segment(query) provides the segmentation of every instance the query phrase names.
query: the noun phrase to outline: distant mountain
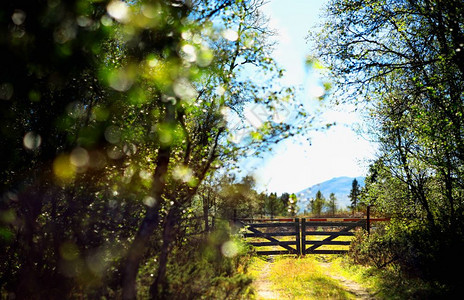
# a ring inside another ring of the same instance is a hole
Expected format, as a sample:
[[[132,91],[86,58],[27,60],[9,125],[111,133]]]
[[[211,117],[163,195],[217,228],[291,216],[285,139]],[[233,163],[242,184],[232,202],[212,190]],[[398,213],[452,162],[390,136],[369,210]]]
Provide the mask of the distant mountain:
[[[303,212],[309,202],[309,199],[315,198],[316,193],[320,190],[324,197],[328,199],[331,193],[334,193],[337,199],[337,206],[340,208],[345,208],[351,205],[349,197],[350,192],[352,187],[352,183],[355,178],[353,177],[337,177],[327,181],[314,185],[301,191],[296,194],[298,198],[298,205],[300,209],[300,212]],[[356,178],[361,188],[364,186],[365,177],[356,177]]]

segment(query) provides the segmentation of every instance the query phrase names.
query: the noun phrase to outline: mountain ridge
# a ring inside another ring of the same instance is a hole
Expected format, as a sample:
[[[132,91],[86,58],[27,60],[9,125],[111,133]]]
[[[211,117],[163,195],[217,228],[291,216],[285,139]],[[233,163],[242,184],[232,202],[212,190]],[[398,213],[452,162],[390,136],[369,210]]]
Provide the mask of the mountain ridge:
[[[340,177],[335,177],[326,181],[319,183],[305,189],[304,189],[297,193],[299,212],[302,213],[306,208],[308,204],[310,199],[315,198],[316,193],[320,190],[323,196],[328,199],[331,193],[334,193],[337,199],[337,206],[339,209],[346,208],[351,205],[349,197],[349,194],[351,190],[353,180],[356,179],[360,187],[364,186],[365,177],[361,176],[355,177],[342,176]]]

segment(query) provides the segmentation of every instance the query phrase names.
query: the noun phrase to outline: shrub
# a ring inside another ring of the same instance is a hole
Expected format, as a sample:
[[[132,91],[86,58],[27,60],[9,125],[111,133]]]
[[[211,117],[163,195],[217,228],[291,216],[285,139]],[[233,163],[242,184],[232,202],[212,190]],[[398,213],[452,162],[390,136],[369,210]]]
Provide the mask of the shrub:
[[[168,268],[168,274],[169,290],[166,294],[169,299],[249,299],[252,292],[251,286],[252,280],[251,276],[245,274],[251,261],[252,256],[250,247],[245,244],[231,234],[227,224],[220,224],[214,231],[207,236],[201,235],[192,236],[180,243],[173,245]],[[157,267],[155,262],[152,267],[146,268],[139,274],[140,294],[141,299],[148,294],[148,286],[153,280],[152,275],[157,273],[152,269]]]
[[[360,230],[356,231],[355,236],[351,243],[349,254],[350,258],[357,264],[373,266],[378,268],[382,268],[388,265],[394,261],[396,257],[396,254],[393,247],[394,241],[391,240],[388,235],[385,235],[385,231],[383,230],[377,230],[369,235],[365,230]]]

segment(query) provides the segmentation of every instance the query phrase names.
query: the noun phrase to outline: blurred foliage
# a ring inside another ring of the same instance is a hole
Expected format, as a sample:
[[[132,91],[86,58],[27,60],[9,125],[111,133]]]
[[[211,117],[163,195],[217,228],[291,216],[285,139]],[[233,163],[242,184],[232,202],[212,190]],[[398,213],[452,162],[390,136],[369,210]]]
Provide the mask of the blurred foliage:
[[[187,241],[180,241],[173,244],[172,256],[176,258],[171,260],[168,266],[169,280],[169,290],[165,293],[169,299],[249,299],[251,292],[251,278],[246,274],[252,255],[248,245],[244,244],[240,239],[232,236],[228,223],[221,220],[209,236],[198,236]],[[138,283],[141,288],[140,295],[143,299],[149,296],[148,290],[156,268],[156,260],[150,260],[141,268],[138,278]]]
[[[293,89],[272,84],[284,73],[269,56],[272,47],[267,38],[272,35],[259,11],[262,0],[234,1],[163,1],[155,0],[121,1],[60,0],[38,1],[3,1],[0,7],[0,102],[2,159],[0,163],[0,279],[2,292],[18,299],[107,298],[136,299],[138,289],[158,298],[173,297],[175,281],[175,260],[193,261],[191,267],[211,264],[187,246],[190,241],[209,248],[203,224],[196,218],[202,182],[220,168],[226,169],[246,151],[261,151],[305,129],[272,117],[272,113],[265,114],[258,127],[233,120],[242,118],[246,103],[258,104],[269,112],[281,103],[301,117],[307,115],[292,101]],[[218,255],[220,268],[202,273],[205,283],[215,279],[215,284],[202,286],[204,295],[237,295],[246,291],[248,280],[231,270],[239,264],[228,266],[230,258]],[[253,128],[238,139],[233,138],[242,127]],[[193,282],[185,280],[185,289],[193,288]],[[141,280],[136,279],[148,274],[154,275]],[[149,262],[149,274],[145,266]]]

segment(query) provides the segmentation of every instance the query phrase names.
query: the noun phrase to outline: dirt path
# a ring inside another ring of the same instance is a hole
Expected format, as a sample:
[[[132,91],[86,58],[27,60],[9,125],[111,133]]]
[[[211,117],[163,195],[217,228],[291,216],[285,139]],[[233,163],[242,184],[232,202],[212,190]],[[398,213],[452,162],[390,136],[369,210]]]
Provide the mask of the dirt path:
[[[273,264],[273,259],[269,258],[265,263],[259,266],[257,276],[253,283],[256,293],[256,300],[277,299],[293,299],[293,297],[288,295],[294,291],[284,291],[282,290],[279,292],[270,280]],[[331,261],[319,260],[317,262],[317,267],[325,276],[330,277],[338,282],[343,290],[352,295],[349,299],[355,298],[356,299],[376,299],[376,297],[367,289],[355,282],[337,273],[333,269]],[[308,293],[308,297],[316,299]],[[302,299],[301,295],[296,298]]]
[[[255,280],[253,284],[256,290],[256,299],[260,300],[269,299],[281,299],[279,293],[275,291],[273,291],[271,287],[272,285],[271,281],[269,279],[270,271],[272,262],[268,261],[264,266],[261,271],[259,277]]]
[[[357,283],[343,276],[336,274],[334,274],[329,271],[331,266],[331,262],[319,262],[320,265],[325,274],[330,277],[340,282],[341,284],[345,289],[347,291],[356,297],[356,299],[376,299],[368,290]]]

